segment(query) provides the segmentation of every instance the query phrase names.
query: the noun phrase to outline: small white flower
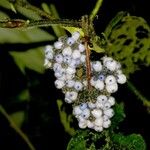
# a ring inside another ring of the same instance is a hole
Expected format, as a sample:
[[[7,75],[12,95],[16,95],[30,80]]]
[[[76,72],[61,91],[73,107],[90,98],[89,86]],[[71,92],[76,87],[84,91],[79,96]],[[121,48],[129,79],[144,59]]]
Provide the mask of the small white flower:
[[[87,103],[81,103],[79,106],[81,110],[83,110],[87,108]]]
[[[103,60],[103,63],[105,66],[107,61],[111,61],[114,60],[110,57],[105,56],[101,59]]]
[[[99,80],[104,81],[105,80],[105,76],[102,74],[101,73],[98,77]]]
[[[48,45],[46,46],[45,47],[45,54],[50,52],[53,53],[53,47],[54,46]]]
[[[114,60],[109,60],[111,61],[106,61],[105,65],[107,69],[111,71],[115,71],[117,66],[117,62]]]
[[[75,40],[71,37],[70,36],[67,40],[67,44],[70,46],[72,46],[75,42]]]
[[[92,68],[93,66],[94,71],[99,72],[102,70],[102,65],[100,61],[97,61],[92,63]]]
[[[106,103],[107,99],[107,96],[103,95],[99,95],[97,98],[97,100],[98,102],[103,104]]]
[[[70,99],[66,97],[64,98],[66,99],[64,99],[66,103],[71,104],[73,101]]]
[[[83,121],[81,122],[80,120],[78,124],[81,129],[83,129],[87,127],[87,121],[85,119],[84,123]]]
[[[66,73],[71,75],[75,73],[76,71],[74,68],[70,67],[69,66],[66,70]]]
[[[91,102],[88,102],[88,106],[90,109],[94,109],[96,106],[96,104]]]
[[[60,71],[62,67],[61,64],[57,63],[54,63],[53,68],[54,72],[59,71]]]
[[[71,80],[73,79],[75,75],[73,74],[66,74],[65,77],[66,81]]]
[[[56,62],[58,63],[62,63],[63,61],[63,56],[61,54],[57,54],[55,57]]]
[[[45,59],[44,62],[44,66],[47,68],[51,68],[52,67],[52,63],[47,59]]]
[[[52,52],[49,52],[45,54],[45,58],[49,60],[53,59],[53,55],[54,56]]]
[[[74,80],[67,80],[66,82],[66,86],[70,88],[72,88],[74,86],[75,82]]]
[[[70,64],[72,60],[70,56],[64,56],[63,62],[69,65]]]
[[[112,107],[115,103],[115,98],[111,96],[108,98],[108,101],[111,105]]]
[[[80,115],[82,112],[82,111],[79,106],[75,106],[74,108],[73,106],[73,114],[76,116]]]
[[[71,99],[73,101],[75,101],[77,99],[78,93],[74,91],[69,92],[68,90],[65,95],[65,97]]]
[[[94,130],[98,132],[99,132],[103,131],[103,127],[99,126],[94,126]]]
[[[98,126],[102,127],[103,123],[103,118],[101,116],[100,118],[96,118],[94,122],[95,125]]]
[[[85,50],[85,46],[84,45],[80,43],[78,47],[80,52],[84,52]]]
[[[76,41],[79,39],[80,35],[81,34],[77,31],[78,32],[74,32],[72,35],[72,38]]]
[[[93,76],[90,81],[90,84],[93,86],[97,85],[96,84],[97,79],[96,81]]]
[[[86,109],[84,109],[81,115],[83,118],[88,119],[90,115],[90,111],[87,107]]]
[[[77,81],[76,81],[74,85],[74,88],[78,91],[82,90],[83,86],[81,82]]]
[[[64,81],[60,80],[56,80],[55,83],[56,88],[60,89],[64,87],[65,84]]]
[[[100,109],[95,109],[91,111],[92,115],[96,118],[100,118],[102,115],[102,110]]]
[[[116,78],[112,75],[108,75],[105,80],[106,85],[108,85],[116,83]]]
[[[106,84],[106,89],[108,93],[114,93],[118,90],[118,86],[117,83],[113,83],[115,84],[107,85]]]
[[[111,106],[112,105],[108,102],[107,101],[104,105],[103,111],[104,110],[106,110],[110,108]]]
[[[72,51],[71,47],[68,47],[64,48],[62,52],[63,56],[71,56],[72,52]]]
[[[79,50],[74,50],[72,54],[72,58],[75,59],[77,59],[81,57],[81,54]]]
[[[55,49],[61,49],[63,45],[63,42],[59,41],[56,41],[54,44]]]
[[[76,60],[75,59],[71,59],[71,61],[68,65],[73,68],[76,68],[77,64]]]
[[[103,127],[105,128],[109,128],[111,124],[111,122],[108,118],[108,120],[103,122]]]
[[[95,86],[96,89],[100,90],[100,91],[104,89],[104,82],[100,80],[97,80]]]
[[[87,120],[87,127],[89,128],[93,128],[94,127],[94,123],[89,120]]]
[[[110,108],[111,109],[104,110],[104,115],[108,116],[110,118],[114,116],[114,110]]]
[[[117,82],[120,84],[124,84],[126,81],[127,80],[125,75],[124,74],[120,74],[118,75],[117,76]]]
[[[80,58],[81,62],[81,63],[85,63],[86,61],[86,55],[82,54]]]

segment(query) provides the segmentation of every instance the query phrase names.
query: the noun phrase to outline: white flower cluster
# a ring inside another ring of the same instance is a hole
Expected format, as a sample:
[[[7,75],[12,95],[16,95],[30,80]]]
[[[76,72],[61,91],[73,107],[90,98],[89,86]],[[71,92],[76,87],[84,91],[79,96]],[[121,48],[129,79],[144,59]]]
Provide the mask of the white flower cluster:
[[[45,61],[44,65],[49,68],[53,69],[56,79],[55,84],[56,88],[61,89],[65,95],[65,102],[69,103],[73,103],[73,112],[74,116],[78,119],[80,128],[85,128],[87,127],[95,130],[101,132],[104,128],[108,128],[111,124],[110,118],[113,117],[114,113],[113,109],[111,108],[115,103],[115,99],[110,95],[118,90],[118,83],[123,85],[126,81],[126,76],[122,72],[120,63],[114,60],[113,58],[105,56],[99,61],[95,61],[91,62],[91,81],[90,79],[91,89],[88,89],[86,75],[86,60],[85,47],[81,40],[79,32],[74,32],[71,37],[60,37],[57,42],[55,42],[53,46],[47,45],[45,49]]]

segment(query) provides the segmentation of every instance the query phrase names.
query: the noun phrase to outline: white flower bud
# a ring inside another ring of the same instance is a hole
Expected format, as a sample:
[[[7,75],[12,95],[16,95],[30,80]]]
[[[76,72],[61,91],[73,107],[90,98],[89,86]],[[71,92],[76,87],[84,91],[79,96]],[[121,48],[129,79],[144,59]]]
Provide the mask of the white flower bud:
[[[87,103],[81,103],[79,106],[81,110],[83,110],[87,108]]]
[[[86,109],[84,109],[81,115],[83,118],[88,119],[90,115],[90,111],[87,107]]]
[[[90,109],[94,109],[96,106],[96,104],[91,102],[88,102],[88,106]]]
[[[65,84],[64,81],[60,80],[56,80],[55,83],[56,88],[60,89],[64,87]]]
[[[117,82],[120,84],[124,84],[126,81],[127,80],[125,75],[124,74],[120,74],[118,75],[117,76]]]
[[[72,52],[72,51],[71,47],[68,47],[64,48],[62,52],[63,56],[71,56]]]
[[[105,128],[109,128],[111,124],[111,122],[108,118],[108,120],[103,122],[103,127]]]
[[[94,127],[94,123],[89,120],[87,120],[87,127],[89,128],[93,128]]]
[[[111,61],[106,61],[105,65],[107,69],[111,71],[115,71],[117,66],[117,62],[114,60],[109,60]]]
[[[81,34],[77,31],[78,32],[74,32],[72,35],[72,38],[76,41],[79,39],[80,35]]]
[[[116,83],[116,78],[112,75],[108,75],[105,80],[106,85],[108,85]]]
[[[113,83],[115,84],[107,85],[106,84],[106,89],[108,93],[114,93],[118,90],[118,86],[117,83]]]
[[[103,131],[103,127],[99,126],[94,126],[94,130],[98,132],[99,132]]]
[[[74,108],[73,106],[73,114],[76,116],[80,115],[82,112],[82,111],[79,106],[75,106]]]
[[[45,59],[44,62],[44,66],[47,68],[51,68],[52,67],[52,63],[47,59]]]
[[[81,54],[79,50],[74,50],[72,54],[72,58],[75,59],[77,59],[81,57]]]
[[[79,48],[80,53],[81,52],[84,52],[85,50],[85,46],[84,45],[80,43],[78,48]]]
[[[115,103],[115,98],[111,96],[108,98],[108,101],[111,105],[112,107]]]
[[[63,45],[63,42],[59,41],[56,41],[54,44],[55,49],[61,49]]]
[[[106,110],[110,108],[111,106],[112,105],[108,102],[107,102],[103,104],[105,105],[104,106],[103,110]]]
[[[97,80],[95,86],[96,89],[100,90],[100,91],[104,89],[104,82],[100,80]]]
[[[74,88],[78,91],[82,90],[83,86],[82,83],[77,81],[76,83],[75,81]]]
[[[73,74],[77,71],[73,68],[69,67],[66,69],[66,73],[71,75],[72,74]]]
[[[74,80],[67,80],[66,82],[66,86],[70,88],[74,86],[75,82]]]
[[[60,54],[59,54],[55,56],[55,59],[57,63],[62,63],[63,61],[63,56]]]
[[[70,36],[67,40],[67,44],[70,46],[74,44],[75,42],[75,40],[71,37]]]
[[[103,95],[99,95],[97,98],[97,100],[98,102],[103,104],[106,103],[107,99],[107,96]]]
[[[53,46],[49,45],[45,46],[45,54],[50,53],[48,52],[52,53],[55,52],[53,50]]]
[[[92,66],[94,70],[94,71],[99,72],[102,70],[102,65],[100,61],[97,61],[93,63]]]
[[[79,123],[78,124],[81,129],[83,129],[87,127],[87,121],[86,120],[83,122],[79,121]]]
[[[111,109],[104,110],[104,115],[108,116],[110,118],[114,116],[114,110],[110,108]]]
[[[77,99],[78,93],[74,91],[68,92],[70,91],[66,92],[65,97],[71,99],[73,101],[75,101]]]
[[[64,56],[63,62],[67,64],[70,64],[72,60],[70,56]]]
[[[92,115],[96,118],[100,118],[102,115],[102,110],[100,109],[95,109],[91,111]]]
[[[95,119],[94,123],[97,127],[98,126],[102,127],[103,123],[103,118],[101,117],[96,119]]]
[[[85,63],[86,61],[86,55],[82,54],[80,58],[81,62],[81,63]]]

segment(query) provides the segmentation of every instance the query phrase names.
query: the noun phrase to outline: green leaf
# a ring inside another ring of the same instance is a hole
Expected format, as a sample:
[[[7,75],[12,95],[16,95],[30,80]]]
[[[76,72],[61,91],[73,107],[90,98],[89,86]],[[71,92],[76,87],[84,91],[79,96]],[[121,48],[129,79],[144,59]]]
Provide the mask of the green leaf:
[[[57,103],[59,111],[60,119],[62,124],[63,124],[65,131],[71,135],[74,135],[75,133],[74,127],[73,129],[70,125],[70,124],[72,121],[72,115],[67,115],[67,113],[63,110],[61,108],[63,104],[62,100],[57,100]]]
[[[111,128],[116,128],[119,124],[119,123],[123,121],[125,117],[124,108],[124,104],[122,103],[118,104],[116,103],[114,107],[114,110],[115,114],[113,118],[112,119],[112,123]]]
[[[25,112],[23,111],[19,111],[17,112],[16,112],[10,115],[11,119],[15,122],[16,126],[18,126],[20,129],[25,119]]]
[[[107,49],[108,54],[111,55],[120,61],[126,74],[127,75],[128,75],[139,69],[139,64],[146,65],[150,65],[150,58],[149,60],[150,52],[150,28],[146,21],[143,18],[134,16],[124,16],[112,29],[110,33],[110,31],[106,33],[108,38],[109,42]]]
[[[5,13],[1,11],[0,12],[0,17],[1,21],[3,19],[9,18],[9,16]]]
[[[11,9],[11,3],[7,0],[0,0],[0,6],[6,8],[7,9]]]
[[[17,97],[18,100],[21,101],[28,101],[30,97],[29,90],[28,89],[24,89],[24,90],[20,92],[20,93]]]
[[[67,150],[87,150],[86,146],[86,142],[84,138],[87,136],[88,136],[88,132],[86,131],[78,131],[71,139],[67,147]]]
[[[128,150],[146,150],[146,145],[144,140],[142,136],[138,134],[133,134],[126,136],[125,136],[121,134],[115,134],[112,136],[112,140],[114,143],[116,150],[118,149],[121,150],[119,149]]]
[[[43,73],[44,71],[43,62],[44,64],[44,54],[42,46],[41,48],[31,49],[27,51],[23,52],[17,52],[15,51],[9,52],[14,59],[14,60],[16,64],[20,69],[23,73],[25,73],[25,69],[27,68],[35,71],[39,73]]]
[[[54,36],[48,33],[43,30],[37,28],[25,30],[9,29],[4,29],[0,28],[0,42],[1,44],[6,43],[30,43],[35,42],[50,41],[55,39]]]

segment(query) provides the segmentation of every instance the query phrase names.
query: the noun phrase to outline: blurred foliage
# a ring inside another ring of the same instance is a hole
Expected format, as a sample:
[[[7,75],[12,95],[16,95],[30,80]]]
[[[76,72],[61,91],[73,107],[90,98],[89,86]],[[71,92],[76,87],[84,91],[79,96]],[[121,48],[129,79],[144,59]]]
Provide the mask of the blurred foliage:
[[[139,62],[143,65],[148,66],[150,65],[150,28],[146,21],[143,18],[129,15],[125,12],[119,12],[108,25],[105,30],[104,34],[108,43],[105,52],[119,60],[122,64],[125,73],[128,77],[138,69],[140,69]],[[57,100],[57,103],[60,119],[65,131],[70,135],[74,135],[71,139],[67,147],[67,150],[132,150],[146,150],[146,145],[141,135],[137,134],[123,135],[122,133],[118,133],[118,125],[125,119],[124,104],[122,103],[114,105],[115,115],[112,120],[112,126],[107,130],[105,130],[101,133],[97,133],[90,130],[78,130],[75,135],[75,129],[71,125],[73,119],[72,115],[68,114],[63,107],[63,100]],[[52,42],[54,41],[56,37],[59,37],[66,34],[66,31],[73,32],[79,30],[83,36],[83,31],[80,29],[72,27],[66,27],[52,26],[52,28],[48,28],[49,32],[43,28],[21,29],[0,29],[0,44],[9,44],[7,43],[16,44],[25,44],[43,42],[47,41]],[[31,70],[44,75],[45,71],[43,65],[44,58],[42,45],[37,47],[25,50],[16,51],[10,47],[9,53],[18,67],[26,77],[27,74],[26,70]],[[27,9],[22,7],[17,7],[17,9],[10,3],[6,0],[0,0],[0,6],[6,9],[12,10],[14,12],[19,12],[20,14],[32,19],[41,19],[40,15],[36,11]],[[17,111],[10,114],[10,118],[14,121],[19,128],[21,128],[23,123],[25,120],[25,111]],[[59,17],[56,8],[52,5],[48,5],[44,2],[42,5],[43,10],[58,19]],[[30,96],[30,93],[27,88],[18,95],[18,100],[23,101],[29,100]],[[9,15],[1,11],[0,12],[0,20],[4,19],[9,18]],[[99,52],[96,47],[95,51]],[[100,47],[100,52],[102,50]]]

